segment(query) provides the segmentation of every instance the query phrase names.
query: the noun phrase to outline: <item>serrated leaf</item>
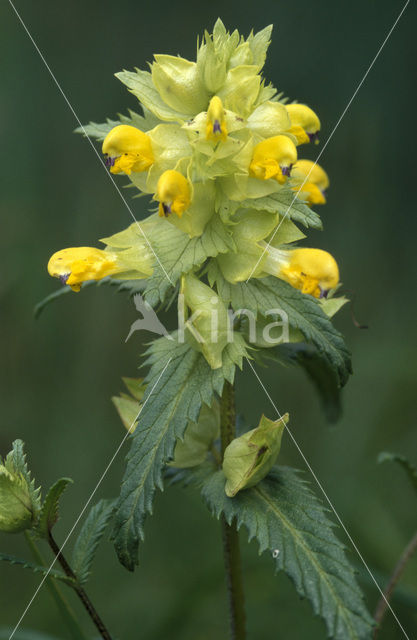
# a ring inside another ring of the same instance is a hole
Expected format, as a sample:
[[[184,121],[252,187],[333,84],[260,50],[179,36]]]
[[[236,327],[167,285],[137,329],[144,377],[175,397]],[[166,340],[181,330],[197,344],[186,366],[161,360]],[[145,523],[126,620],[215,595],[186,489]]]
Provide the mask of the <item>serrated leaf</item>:
[[[148,352],[148,359],[146,363],[152,365],[145,380],[147,387],[137,427],[131,439],[132,443],[127,459],[127,465],[116,510],[115,522],[112,536],[120,562],[131,571],[138,562],[138,543],[143,537],[143,528],[145,517],[152,509],[153,498],[156,487],[162,489],[162,471],[165,463],[173,457],[176,440],[183,437],[185,429],[189,421],[197,422],[202,404],[211,405],[215,393],[221,395],[225,379],[233,381],[236,361],[239,348],[236,344],[227,345],[223,354],[223,368],[211,370],[202,354],[196,351],[188,344],[183,344],[163,338],[155,341]]]
[[[61,581],[71,586],[75,584],[74,580],[70,577],[67,576],[62,572],[44,567],[9,554],[0,553],[0,561],[4,561],[10,564],[19,566],[23,568],[31,570],[34,573],[40,573],[51,577]]]
[[[69,478],[60,478],[50,488],[42,505],[36,530],[39,535],[47,537],[49,533],[58,520],[59,516],[59,503],[63,493],[69,484],[73,482],[73,480]]]
[[[297,290],[284,281],[272,276],[265,278],[251,280],[247,283],[243,282],[232,285],[224,280],[219,272],[212,269],[210,280],[216,282],[218,292],[223,301],[230,302],[234,310],[243,309],[249,309],[254,313],[264,315],[268,310],[279,309],[287,314],[290,326],[300,330],[308,341],[313,343],[330,368],[334,369],[337,374],[337,381],[339,386],[344,386],[352,370],[350,356],[342,335],[336,330],[316,299]]]
[[[24,451],[24,442],[18,438],[12,444],[12,450],[7,455],[4,462],[5,467],[12,475],[16,473],[21,475],[26,482],[29,495],[33,511],[35,518],[40,509],[41,498],[40,497],[40,488],[35,488],[35,481],[32,477],[27,465],[26,459],[26,455]]]
[[[97,139],[99,141],[103,141],[109,132],[116,126],[123,124],[134,126],[145,132],[148,131],[160,123],[159,119],[145,109],[144,112],[144,117],[129,109],[129,116],[126,116],[120,113],[118,120],[107,119],[105,123],[99,123],[91,122],[75,129],[75,132],[88,137]]]
[[[84,585],[89,577],[92,563],[99,544],[114,512],[115,500],[105,500],[103,499],[93,506],[81,529],[74,546],[72,554],[72,569],[77,577],[79,584]]]
[[[167,273],[174,284],[178,281],[179,277],[193,268],[202,265],[206,259],[234,249],[234,244],[227,228],[217,216],[213,216],[208,223],[202,236],[191,238],[187,234],[168,223],[159,225],[157,229],[151,231],[149,239],[156,253],[166,272],[164,272],[159,263],[155,263],[153,275],[148,278],[144,296],[151,306],[156,306],[158,302],[163,301],[168,291],[172,286],[165,273]]]
[[[336,422],[340,418],[342,410],[341,401],[341,391],[338,383],[338,379],[334,369],[330,367],[326,359],[323,358],[320,353],[314,345],[301,342],[295,343],[287,343],[280,345],[270,350],[268,349],[262,353],[268,358],[272,355],[273,359],[277,358],[281,362],[285,364],[295,364],[302,367],[316,388],[320,398],[327,420],[332,423]]]
[[[190,115],[177,112],[166,104],[162,99],[153,83],[151,73],[138,69],[132,72],[126,70],[114,74],[120,81],[128,87],[129,91],[135,95],[142,104],[160,119],[166,121],[185,121],[189,119]]]
[[[258,210],[263,210],[273,212],[302,224],[306,227],[311,227],[317,229],[322,229],[322,223],[319,215],[308,207],[305,203],[295,196],[295,193],[290,189],[282,189],[279,191],[267,196],[246,200],[239,205],[243,208],[246,207]]]
[[[371,637],[373,621],[363,602],[362,594],[354,578],[354,572],[346,560],[343,546],[333,533],[333,523],[329,520],[325,509],[294,469],[283,467],[275,467],[270,474],[255,487],[242,491],[233,498],[228,498],[224,491],[225,480],[222,471],[214,472],[203,482],[202,495],[217,519],[222,513],[230,525],[234,520],[239,529],[243,524],[248,530],[249,540],[257,538],[260,552],[268,551],[274,557],[277,570],[284,570],[294,583],[299,595],[309,599],[315,613],[324,619],[329,636],[335,640],[364,640]]]
[[[396,453],[388,452],[381,452],[378,457],[378,463],[387,462],[385,461],[395,462],[403,468],[415,491],[417,491],[417,469],[406,457]]]

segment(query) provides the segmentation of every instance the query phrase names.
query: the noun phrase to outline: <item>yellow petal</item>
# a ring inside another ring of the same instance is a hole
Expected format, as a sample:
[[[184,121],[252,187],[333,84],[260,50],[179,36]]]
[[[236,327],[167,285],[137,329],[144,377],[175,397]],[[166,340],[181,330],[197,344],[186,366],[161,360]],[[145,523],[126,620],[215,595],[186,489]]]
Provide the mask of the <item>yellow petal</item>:
[[[155,199],[159,201],[159,216],[165,217],[174,212],[180,219],[182,214],[191,205],[191,189],[189,181],[180,173],[174,170],[167,170],[159,177]]]
[[[142,172],[147,170],[154,162],[154,157],[150,137],[145,133],[135,127],[127,125],[118,125],[111,130],[104,140],[102,147],[102,151],[106,158],[106,163],[109,167],[111,172],[116,174],[123,172],[129,175],[132,172]]]
[[[225,113],[221,99],[217,96],[215,96],[211,99],[207,113],[206,132],[206,139],[209,140],[220,141],[218,140],[225,141],[227,138],[227,130],[225,117]]]
[[[254,149],[252,160],[250,166],[250,173],[255,177],[265,180],[274,177],[281,183],[285,182],[286,178],[290,173],[292,165],[297,161],[297,150],[294,144],[290,138],[284,135],[279,135],[267,139],[257,144]]]
[[[77,247],[60,250],[51,256],[48,265],[48,271],[51,276],[59,278],[63,283],[68,285],[75,291],[79,291],[83,282],[91,280],[99,280],[107,276],[112,275],[124,269],[117,264],[117,255],[106,251],[91,247]]]
[[[285,105],[290,117],[292,127],[300,127],[308,134],[309,140],[316,140],[317,134],[321,127],[320,120],[314,111],[306,105],[296,103],[296,104]]]

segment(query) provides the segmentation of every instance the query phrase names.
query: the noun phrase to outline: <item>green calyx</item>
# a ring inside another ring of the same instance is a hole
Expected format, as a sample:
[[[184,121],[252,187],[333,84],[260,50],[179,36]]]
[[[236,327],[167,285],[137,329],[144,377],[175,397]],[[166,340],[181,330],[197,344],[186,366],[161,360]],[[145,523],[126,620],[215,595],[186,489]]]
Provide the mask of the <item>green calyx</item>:
[[[233,440],[227,447],[224,454],[223,471],[226,478],[225,492],[228,497],[233,497],[241,490],[255,486],[267,475],[275,463],[281,448],[282,436],[289,417],[286,413],[281,419],[274,421],[262,416],[258,427]]]

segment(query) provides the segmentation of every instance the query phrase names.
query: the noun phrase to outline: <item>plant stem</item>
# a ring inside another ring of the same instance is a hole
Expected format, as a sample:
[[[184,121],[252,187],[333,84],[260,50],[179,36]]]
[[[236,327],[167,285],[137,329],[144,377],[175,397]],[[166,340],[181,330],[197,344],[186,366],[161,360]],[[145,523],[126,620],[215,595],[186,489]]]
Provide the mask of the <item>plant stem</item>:
[[[48,537],[48,542],[53,552],[64,571],[67,576],[73,578],[76,582],[73,587],[90,617],[104,640],[112,640],[111,636],[91,602],[83,588],[77,584],[77,578],[59,548],[53,537],[51,532],[49,530]]]
[[[230,640],[244,640],[246,636],[245,627],[245,612],[241,562],[239,542],[239,537],[235,522],[229,525],[223,515],[221,521],[226,580],[229,602],[230,628]],[[221,450],[223,459],[225,449],[235,436],[235,427],[236,421],[235,412],[234,387],[226,380],[221,401]]]
[[[389,600],[399,580],[412,556],[417,549],[417,531],[404,550],[399,560],[385,589],[383,597],[379,601],[374,616],[376,622],[376,626],[374,632],[374,638],[376,638],[380,628],[382,621],[387,609]]]
[[[87,640],[86,636],[79,625],[74,613],[53,578],[49,577],[46,580],[46,585],[58,608],[62,618],[66,625],[71,636],[72,640]],[[46,564],[32,536],[25,530],[25,537],[34,558],[39,565],[46,566]]]

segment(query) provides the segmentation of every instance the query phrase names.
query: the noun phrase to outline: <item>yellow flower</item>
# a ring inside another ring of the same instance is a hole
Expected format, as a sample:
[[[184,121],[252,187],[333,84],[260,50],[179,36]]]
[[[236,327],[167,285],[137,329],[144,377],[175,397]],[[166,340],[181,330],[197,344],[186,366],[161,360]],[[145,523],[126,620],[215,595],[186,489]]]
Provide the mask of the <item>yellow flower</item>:
[[[260,179],[266,180],[270,178],[275,178],[282,185],[290,174],[292,166],[297,160],[297,150],[290,138],[284,135],[279,135],[267,139],[257,144],[254,149],[250,169],[251,175]]]
[[[224,110],[222,101],[218,96],[214,96],[210,101],[207,113],[206,134],[206,139],[216,141],[220,140],[224,142],[227,138],[227,130]]]
[[[135,127],[127,125],[120,125],[115,127],[109,132],[104,141],[102,147],[102,152],[106,156],[105,161],[106,165],[110,168],[111,173],[116,174],[123,172],[129,176],[132,172],[141,172],[145,171],[153,164],[154,160],[150,137],[145,133]]]
[[[326,203],[326,191],[330,184],[328,176],[324,169],[319,165],[309,160],[298,160],[293,168],[291,176],[293,181],[294,186],[291,188],[297,193],[301,185],[300,196],[304,198],[311,205]]]
[[[301,248],[290,250],[280,250],[269,246],[267,256],[264,267],[266,271],[286,281],[291,285],[305,293],[318,298],[327,297],[329,290],[337,286],[339,282],[339,271],[337,263],[331,254],[323,250],[311,248]]]
[[[189,182],[182,174],[174,170],[167,170],[159,177],[155,199],[159,201],[159,215],[166,218],[169,214],[174,213],[180,218],[191,203],[191,190]]]
[[[51,276],[59,278],[63,284],[69,285],[73,291],[79,292],[83,282],[90,280],[98,280],[126,269],[118,265],[117,254],[91,247],[77,247],[60,250],[51,256],[48,265],[48,271]]]
[[[320,120],[314,111],[306,105],[295,103],[286,106],[292,125],[288,132],[296,136],[298,144],[313,142],[318,143],[318,139],[317,134],[321,127]]]

